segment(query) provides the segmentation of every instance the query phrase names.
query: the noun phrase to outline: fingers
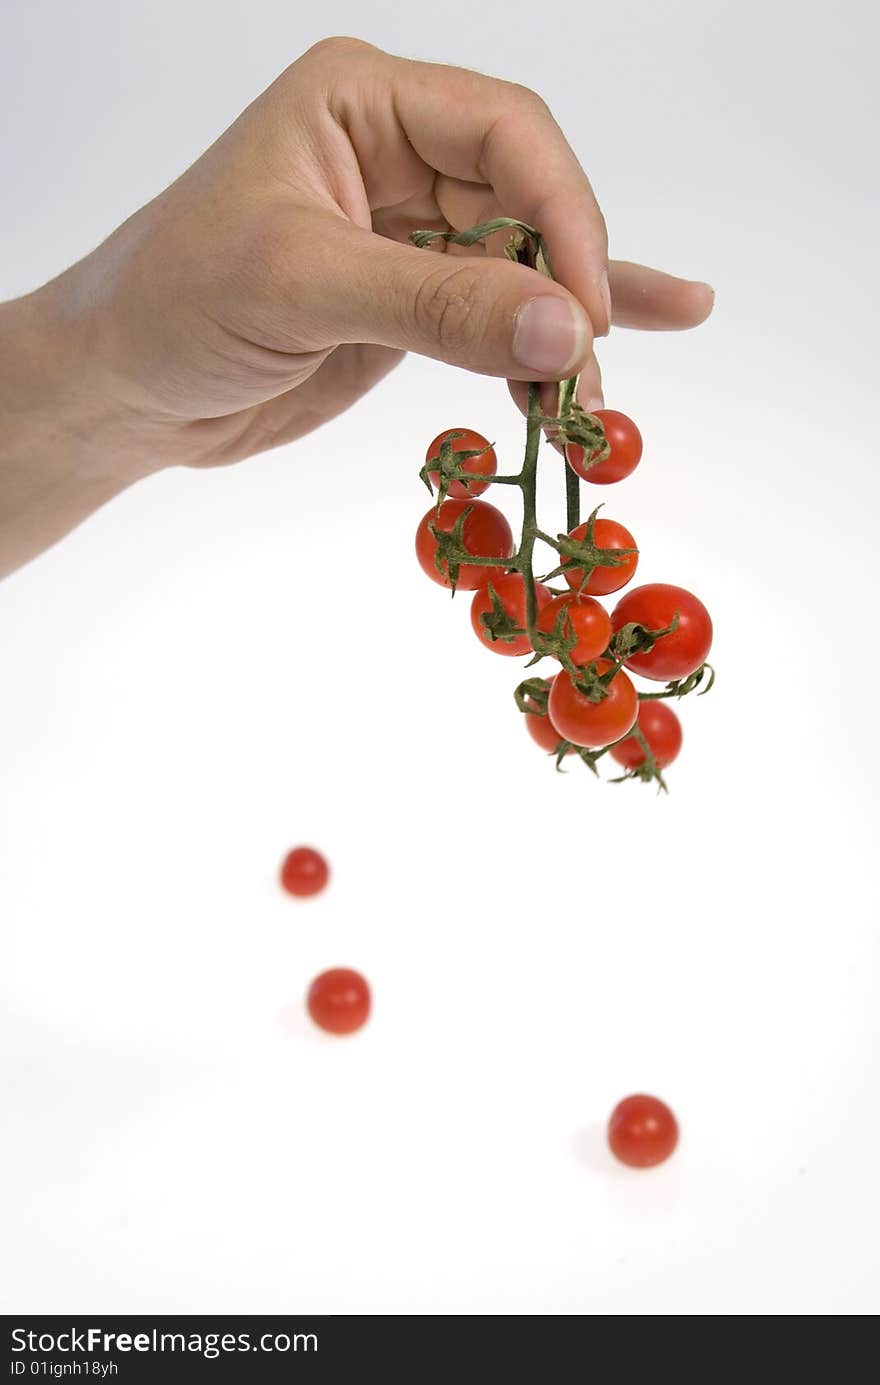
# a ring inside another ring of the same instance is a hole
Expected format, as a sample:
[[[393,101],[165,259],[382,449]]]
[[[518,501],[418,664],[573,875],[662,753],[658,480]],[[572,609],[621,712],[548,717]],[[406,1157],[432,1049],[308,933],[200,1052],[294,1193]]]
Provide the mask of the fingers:
[[[297,260],[282,253],[276,256],[275,290],[288,303],[291,321],[308,326],[309,340],[300,339],[296,349],[316,350],[342,343],[365,342],[411,351],[485,374],[523,380],[557,380],[581,370],[591,356],[592,334],[588,318],[574,296],[535,271],[512,262],[488,257],[435,255],[390,240],[329,217],[307,263],[286,276],[282,270]]]
[[[505,215],[536,225],[545,237],[555,277],[584,305],[595,333],[604,334],[611,324],[607,274],[607,240],[605,224],[588,179],[543,100],[528,89],[460,69],[392,58],[364,45],[359,68],[355,50],[346,49],[349,79],[333,84],[329,106],[353,143],[371,208],[394,202],[388,171],[395,166],[415,178],[414,154],[425,169],[465,183],[490,186]]]
[[[714,291],[708,284],[682,279],[645,266],[624,261],[611,261],[610,272],[614,325],[645,330],[683,330],[699,325],[709,316],[714,305]]]

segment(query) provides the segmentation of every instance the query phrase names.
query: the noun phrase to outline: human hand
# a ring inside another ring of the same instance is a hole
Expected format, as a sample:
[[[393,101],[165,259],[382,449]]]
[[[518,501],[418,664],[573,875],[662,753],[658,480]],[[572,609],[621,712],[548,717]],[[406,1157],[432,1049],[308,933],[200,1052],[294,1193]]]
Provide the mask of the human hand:
[[[398,59],[353,38],[320,42],[290,67],[178,181],[119,228],[104,244],[45,290],[72,336],[87,339],[89,368],[101,376],[97,390],[117,402],[136,467],[230,462],[303,435],[348,407],[391,369],[407,349],[512,382],[555,379],[582,371],[580,397],[588,408],[602,402],[593,338],[612,324],[649,329],[693,327],[712,311],[710,288],[629,263],[608,262],[605,225],[588,180],[543,101],[532,91],[468,71]],[[407,237],[414,228],[458,228],[509,215],[538,226],[547,241],[557,283],[503,257],[503,232],[485,249],[435,245],[441,256],[412,248]],[[512,384],[513,397],[523,404],[525,388]]]
[[[593,339],[614,324],[650,330],[696,326],[712,310],[712,289],[634,264],[608,261],[605,225],[586,177],[543,101],[532,91],[464,70],[397,59],[355,39],[331,39],[314,46],[286,71],[178,181],[128,220],[88,257],[33,294],[0,307],[0,577],[34,557],[132,482],[164,466],[225,464],[293,440],[342,412],[386,374],[407,350],[509,380],[514,399],[524,409],[527,380],[546,381],[545,409],[554,412],[552,381],[581,372],[580,400],[588,410],[602,403]],[[504,232],[469,250],[435,242],[432,253],[408,244],[411,230],[464,228],[501,215],[536,225],[545,237],[557,283],[503,256]]]

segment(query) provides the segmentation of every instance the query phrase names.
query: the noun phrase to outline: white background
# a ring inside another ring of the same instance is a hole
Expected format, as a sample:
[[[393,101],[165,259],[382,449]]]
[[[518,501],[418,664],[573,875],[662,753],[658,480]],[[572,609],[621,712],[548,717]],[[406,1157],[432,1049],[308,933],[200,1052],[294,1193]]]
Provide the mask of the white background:
[[[641,577],[696,588],[716,617],[717,690],[682,707],[686,745],[665,800],[639,785],[601,786],[579,768],[559,777],[526,737],[510,697],[520,664],[486,656],[470,633],[466,596],[453,603],[416,568],[410,545],[427,498],[415,476],[426,444],[443,426],[472,425],[497,439],[503,463],[517,462],[522,428],[503,385],[412,358],[358,410],[291,448],[224,472],[165,474],[129,493],[0,589],[0,923],[8,957],[3,967],[3,1306],[6,1311],[291,1311],[519,1314],[863,1314],[878,1308],[876,763],[877,759],[876,398],[876,13],[866,5],[770,1],[560,4],[543,38],[532,5],[299,5],[33,0],[9,12],[1,54],[2,293],[12,297],[60,270],[173,178],[285,64],[321,35],[350,31],[399,53],[473,66],[535,87],[549,100],[596,185],[615,254],[713,282],[717,315],[698,332],[670,337],[617,332],[601,348],[608,402],[637,418],[647,441],[642,468],[604,500],[642,547]],[[649,1174],[614,1166],[601,1131],[613,1103],[634,1089],[663,1095],[682,1120],[680,1153]],[[374,1020],[350,1041],[320,1037],[302,1019],[302,994],[315,972],[335,963],[362,967],[375,989]],[[279,857],[303,839],[326,849],[336,874],[325,897],[299,906],[276,888]],[[561,485],[550,457],[543,516],[561,523]],[[377,572],[352,557],[367,528],[383,556]]]

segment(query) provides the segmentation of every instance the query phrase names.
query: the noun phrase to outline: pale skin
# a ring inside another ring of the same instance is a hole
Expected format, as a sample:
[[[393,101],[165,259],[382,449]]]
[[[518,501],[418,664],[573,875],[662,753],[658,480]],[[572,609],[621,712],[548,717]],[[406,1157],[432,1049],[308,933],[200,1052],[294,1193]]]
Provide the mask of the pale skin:
[[[711,313],[714,295],[707,285],[608,257],[607,229],[586,175],[542,99],[530,90],[462,69],[400,60],[355,39],[333,38],[314,46],[281,75],[180,179],[122,225],[91,254],[42,289],[0,307],[0,577],[49,547],[121,490],[165,467],[225,465],[299,438],[353,405],[411,351],[507,381],[521,408],[529,379],[550,382],[581,371],[580,398],[588,409],[603,402],[593,339],[615,326],[655,331],[695,327]],[[504,215],[538,226],[546,239],[557,283],[503,257],[501,235],[486,248],[417,250],[407,242],[411,230],[467,227]]]

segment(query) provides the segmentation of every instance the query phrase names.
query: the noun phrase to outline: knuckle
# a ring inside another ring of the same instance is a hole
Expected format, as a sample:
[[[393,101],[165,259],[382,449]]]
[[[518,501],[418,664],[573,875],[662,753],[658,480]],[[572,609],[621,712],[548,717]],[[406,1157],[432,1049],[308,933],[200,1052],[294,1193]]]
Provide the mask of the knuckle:
[[[523,84],[511,83],[511,89],[520,104],[534,111],[538,111],[550,115],[550,109],[543,97],[531,88]]]
[[[455,350],[473,342],[479,331],[479,306],[481,297],[478,278],[473,269],[462,267],[435,273],[423,281],[418,290],[416,300],[416,327],[434,338],[443,346]]]
[[[363,40],[345,35],[333,35],[321,39],[311,46],[303,56],[327,62],[333,64],[345,58],[362,54],[371,50],[371,45]]]

